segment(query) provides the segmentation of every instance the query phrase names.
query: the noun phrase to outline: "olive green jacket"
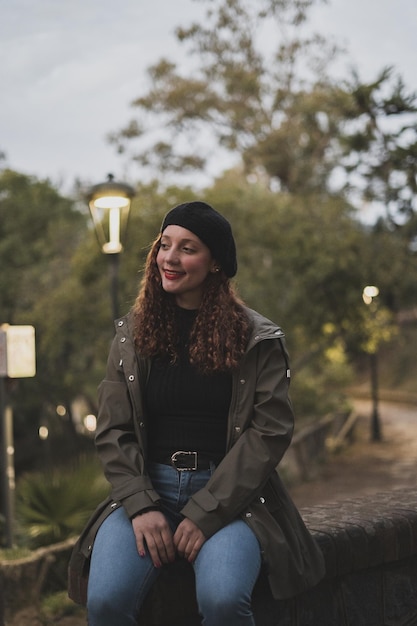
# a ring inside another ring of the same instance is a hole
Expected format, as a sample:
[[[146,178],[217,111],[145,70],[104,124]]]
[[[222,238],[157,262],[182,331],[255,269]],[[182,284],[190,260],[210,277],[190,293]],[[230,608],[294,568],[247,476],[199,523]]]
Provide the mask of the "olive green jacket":
[[[228,419],[227,452],[205,487],[192,496],[182,511],[183,515],[195,522],[207,538],[233,520],[240,517],[252,528],[260,543],[272,592],[276,598],[290,597],[317,583],[324,574],[322,553],[310,535],[282,483],[276,469],[291,441],[294,421],[291,404],[288,396],[289,368],[282,329],[254,311],[247,309],[252,325],[252,332],[245,355],[238,370],[233,374],[232,397]],[[116,335],[110,351],[106,375],[99,388],[99,411],[96,438],[96,445],[106,476],[112,487],[111,496],[114,502],[120,502],[130,517],[158,502],[159,498],[147,473],[146,431],[147,425],[141,392],[144,388],[149,371],[149,360],[140,358],[135,350],[131,325],[132,319],[130,314],[116,322]]]

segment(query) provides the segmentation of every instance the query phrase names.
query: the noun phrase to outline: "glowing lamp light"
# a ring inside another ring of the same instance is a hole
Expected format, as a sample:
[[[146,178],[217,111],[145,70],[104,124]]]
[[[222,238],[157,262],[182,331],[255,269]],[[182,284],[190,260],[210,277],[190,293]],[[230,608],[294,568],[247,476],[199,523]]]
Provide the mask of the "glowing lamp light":
[[[97,420],[95,415],[90,414],[85,417],[83,421],[85,427],[88,432],[95,432],[97,423]]]
[[[107,182],[98,184],[92,187],[88,196],[89,207],[100,248],[104,254],[119,254],[123,249],[124,238],[126,233],[131,201],[135,193],[134,189],[129,185],[114,181],[113,175],[109,174]]]
[[[49,433],[49,431],[47,427],[45,426],[40,426],[38,431],[39,437],[41,440],[45,440],[48,439]]]
[[[373,300],[373,298],[377,297],[379,294],[379,288],[373,285],[367,285],[363,290],[362,296],[364,303],[370,305]]]

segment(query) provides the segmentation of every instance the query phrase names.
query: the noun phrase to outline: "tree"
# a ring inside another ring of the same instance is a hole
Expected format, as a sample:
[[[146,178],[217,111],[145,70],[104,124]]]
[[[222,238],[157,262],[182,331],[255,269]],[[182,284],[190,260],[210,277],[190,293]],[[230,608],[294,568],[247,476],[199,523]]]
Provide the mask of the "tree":
[[[38,445],[37,431],[40,417],[55,397],[51,390],[54,384],[65,388],[65,362],[59,369],[54,369],[50,355],[50,346],[44,352],[43,337],[55,326],[60,336],[59,346],[67,329],[60,326],[59,309],[52,294],[68,279],[70,272],[70,259],[84,234],[85,216],[77,210],[73,201],[60,195],[49,183],[6,169],[0,173],[0,262],[2,270],[0,277],[0,322],[16,325],[25,324],[35,325],[37,368],[37,373],[34,379],[17,380],[10,386],[15,416],[15,435],[22,445],[16,446],[19,456],[32,456]],[[29,444],[26,451],[25,439]]]
[[[299,194],[343,192],[357,208],[370,199],[382,203],[391,219],[395,216],[407,221],[410,241],[417,235],[415,211],[417,136],[416,131],[416,96],[407,92],[401,79],[395,77],[392,70],[384,69],[372,83],[361,83],[357,73],[342,80],[330,76],[331,62],[338,54],[338,48],[318,35],[305,35],[303,28],[314,0],[261,0],[255,3],[242,0],[209,1],[205,21],[178,28],[176,34],[178,41],[188,47],[190,62],[183,70],[170,60],[162,59],[149,68],[150,89],[132,103],[139,116],[109,138],[121,153],[133,146],[132,156],[140,165],[161,172],[179,174],[206,168],[209,158],[218,158],[222,150],[242,162],[247,174],[262,176],[273,189]]]
[[[417,95],[407,91],[402,79],[394,76],[393,68],[384,68],[374,82],[362,84],[355,72],[349,87],[351,95],[350,109],[346,109],[347,121],[340,141],[342,152],[340,164],[343,168],[347,181],[346,190],[368,202],[375,202],[382,206],[387,220],[392,227],[398,228],[408,224],[403,230],[410,241],[417,235],[416,209],[417,175]]]
[[[326,75],[325,66],[335,53],[335,48],[317,36],[301,39],[299,34],[313,0],[297,1],[291,0],[248,2],[241,0],[228,0],[221,2],[210,2],[204,24],[194,24],[187,28],[178,28],[176,32],[179,41],[187,45],[197,66],[182,72],[173,62],[163,59],[148,69],[152,88],[132,103],[141,117],[132,121],[121,131],[109,136],[121,153],[132,140],[138,140],[139,148],[132,156],[140,165],[160,171],[180,173],[205,167],[209,157],[218,158],[218,151],[209,138],[213,136],[220,147],[243,161],[247,172],[262,172],[286,191],[301,193],[306,190],[322,188],[329,173],[329,162],[333,163],[332,145],[340,122],[341,104],[348,96]],[[277,37],[278,44],[271,58],[262,51],[262,38],[268,25],[275,20],[276,24],[272,36],[268,33],[269,40]],[[309,71],[301,77],[298,73],[301,62]]]
[[[47,293],[51,286],[61,281],[68,272],[68,266],[66,262],[79,240],[85,218],[80,212],[75,209],[72,201],[59,195],[57,191],[47,182],[6,169],[0,173],[0,262],[2,269],[0,276],[0,322],[5,323],[16,324],[25,311],[29,311],[43,293]]]

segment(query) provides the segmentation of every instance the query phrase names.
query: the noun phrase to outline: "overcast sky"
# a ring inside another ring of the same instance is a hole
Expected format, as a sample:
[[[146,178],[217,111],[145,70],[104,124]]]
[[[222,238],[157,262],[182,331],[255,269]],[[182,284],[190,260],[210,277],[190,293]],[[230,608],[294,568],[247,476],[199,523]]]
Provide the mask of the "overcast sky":
[[[69,188],[76,177],[93,184],[102,181],[109,171],[132,182],[138,178],[132,166],[126,167],[125,162],[106,141],[107,134],[120,128],[134,115],[129,103],[143,91],[146,68],[162,56],[178,59],[181,51],[172,32],[177,25],[187,25],[193,18],[204,17],[207,4],[193,0],[29,0],[0,0],[0,148],[7,156],[6,165],[18,171],[49,179],[61,188]],[[410,89],[417,91],[416,59],[417,0],[330,0],[330,4],[315,10],[313,25],[325,35],[332,34],[350,50],[345,62],[353,61],[359,68],[363,79],[372,78],[384,65],[394,65]]]

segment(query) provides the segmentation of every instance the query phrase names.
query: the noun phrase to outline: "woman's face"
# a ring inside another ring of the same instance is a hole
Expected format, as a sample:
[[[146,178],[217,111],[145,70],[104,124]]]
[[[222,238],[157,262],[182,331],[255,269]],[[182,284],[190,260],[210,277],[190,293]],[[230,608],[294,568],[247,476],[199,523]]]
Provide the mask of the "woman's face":
[[[180,226],[170,225],[165,228],[162,234],[159,252],[156,259],[162,282],[162,287],[166,292],[174,295],[177,304],[183,308],[190,309],[196,309],[200,305],[204,287],[203,286],[209,272],[213,272],[216,264],[208,247],[192,232]]]

